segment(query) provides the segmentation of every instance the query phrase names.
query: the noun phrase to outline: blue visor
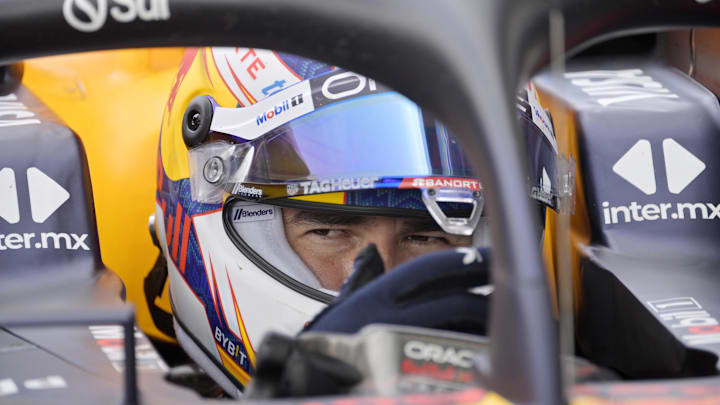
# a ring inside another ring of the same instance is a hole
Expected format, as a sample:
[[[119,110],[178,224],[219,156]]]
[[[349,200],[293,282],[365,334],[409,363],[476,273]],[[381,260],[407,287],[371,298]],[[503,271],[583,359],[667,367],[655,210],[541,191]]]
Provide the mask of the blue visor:
[[[446,127],[407,98],[353,72],[338,71],[298,83],[251,106],[240,108],[215,108],[210,131],[226,135],[215,142],[210,142],[190,150],[191,175],[193,198],[198,201],[218,201],[225,192],[243,199],[256,201],[278,198],[378,189],[423,190],[419,195],[426,209],[447,233],[470,235],[479,221],[483,205],[482,186],[456,138]],[[472,206],[470,218],[446,217],[440,206],[448,203]],[[345,205],[368,206],[354,201],[343,201]]]
[[[329,104],[282,125],[248,143],[254,147],[254,155],[244,182],[257,183],[271,183],[326,179],[353,179],[367,177],[421,177],[426,176],[475,177],[469,162],[455,138],[441,123],[422,112],[413,102],[396,92],[386,92],[378,94],[367,95]]]

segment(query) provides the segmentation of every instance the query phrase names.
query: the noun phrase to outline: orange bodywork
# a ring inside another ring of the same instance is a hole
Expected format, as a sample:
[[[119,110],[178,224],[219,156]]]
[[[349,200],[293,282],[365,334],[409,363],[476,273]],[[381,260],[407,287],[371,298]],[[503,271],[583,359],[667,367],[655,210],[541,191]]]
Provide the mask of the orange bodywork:
[[[570,217],[570,246],[559,246],[558,234],[559,216],[555,211],[548,209],[546,217],[543,253],[550,284],[550,289],[555,298],[554,303],[557,311],[557,290],[556,285],[558,266],[558,252],[562,249],[570,249],[570,261],[573,281],[574,293],[573,300],[576,312],[581,302],[582,297],[580,289],[580,270],[581,248],[589,244],[590,236],[590,225],[584,194],[582,177],[578,159],[576,115],[570,108],[542,87],[537,86],[538,98],[543,108],[549,110],[552,117],[555,134],[558,144],[558,152],[561,157],[570,161],[575,164],[574,201],[574,210]]]
[[[138,325],[151,337],[167,341],[175,341],[171,337],[160,331],[152,321],[143,293],[143,281],[157,259],[160,250],[153,245],[148,229],[148,216],[153,213],[156,187],[158,139],[164,110],[184,49],[170,48],[107,51],[26,60],[23,83],[81,138],[87,154],[92,184],[101,253],[104,264],[118,274],[126,285],[128,300],[136,305]],[[155,300],[155,305],[170,313],[170,308],[166,285],[161,297]]]

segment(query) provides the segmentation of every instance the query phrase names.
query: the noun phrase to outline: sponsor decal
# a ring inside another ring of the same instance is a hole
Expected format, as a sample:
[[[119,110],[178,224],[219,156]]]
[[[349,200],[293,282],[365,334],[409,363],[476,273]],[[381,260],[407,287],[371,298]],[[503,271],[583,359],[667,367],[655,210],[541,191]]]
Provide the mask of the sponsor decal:
[[[240,183],[238,183],[233,187],[232,194],[241,196],[246,198],[255,199],[259,199],[263,197],[263,190],[253,187],[248,187]]]
[[[153,21],[166,20],[170,18],[169,0],[64,0],[63,7],[63,15],[67,23],[72,27],[83,32],[94,32],[100,30],[105,24],[108,14],[116,21],[120,23],[128,23],[138,19],[145,21]]]
[[[296,183],[291,183],[286,185],[286,193],[291,196],[292,196],[296,195],[299,191],[299,187],[301,187]]]
[[[405,343],[403,347],[403,351],[404,357],[401,364],[401,370],[403,374],[407,374],[432,378],[437,380],[467,383],[472,382],[474,378],[473,373],[473,364],[474,352],[467,349],[463,349],[426,342],[412,340]]]
[[[536,89],[532,83],[528,83],[527,88],[527,95],[528,101],[531,111],[532,121],[541,131],[552,146],[556,153],[558,149],[553,129],[552,122],[548,113],[541,105],[539,101]]]
[[[275,219],[275,208],[270,206],[262,205],[257,205],[251,206],[234,207],[232,217],[233,222],[250,222]]]
[[[279,104],[274,106],[263,114],[257,116],[256,121],[256,125],[259,126],[263,124],[284,112],[297,107],[303,103],[303,94],[301,93],[283,101]]]
[[[41,390],[63,388],[67,388],[67,383],[63,377],[56,375],[52,375],[44,377],[24,380],[23,387],[29,390]],[[7,379],[0,379],[0,397],[16,394],[19,392],[18,386],[13,379],[5,378]]]
[[[15,394],[19,391],[17,386],[13,380],[11,379],[0,379],[0,397]]]
[[[627,69],[625,70],[599,70],[565,73],[564,77],[587,94],[603,107],[633,101],[658,98],[677,99],[678,95],[672,93],[661,84],[649,76],[644,74],[641,69]]]
[[[67,383],[61,376],[55,375],[45,377],[26,380],[23,385],[26,389],[33,390],[38,390],[58,388],[63,388],[67,387]]]
[[[46,249],[50,248],[57,249],[76,250],[80,249],[85,250],[90,250],[86,243],[87,234],[78,235],[73,233],[66,233],[44,232],[37,235],[37,239],[35,233],[18,233],[0,234],[0,251],[6,250],[29,249],[33,248],[40,249]]]
[[[43,223],[59,209],[70,198],[70,194],[61,186],[46,174],[34,166],[26,170],[32,220],[36,223]],[[43,249],[90,250],[86,242],[88,234],[80,234],[60,232],[42,232],[40,233],[16,233],[0,234],[0,251],[23,249]],[[15,175],[14,171],[10,168],[1,168],[0,173],[0,190],[4,191],[0,196],[0,217],[12,225],[20,222],[19,207]]]
[[[494,285],[488,284],[487,285],[475,287],[468,290],[468,292],[472,294],[479,295],[488,296],[493,293],[495,289]]]
[[[656,191],[655,173],[650,142],[645,139],[641,139],[632,146],[615,164],[612,168],[614,172],[647,195],[653,195]],[[668,189],[672,194],[679,194],[705,170],[707,165],[673,139],[668,137],[662,141]]]
[[[404,359],[401,366],[401,372],[405,374],[418,375],[428,377],[439,380],[465,383],[469,383],[473,381],[473,375],[472,371],[464,370],[458,370],[453,366],[442,367],[434,363],[423,363],[419,364],[408,359]]]
[[[720,204],[706,203],[679,203],[639,204],[634,201],[627,205],[620,205],[612,206],[606,201],[602,203],[603,217],[605,224],[610,224],[661,220],[666,220],[670,219],[675,220],[694,219],[709,220],[720,219]]]
[[[239,364],[244,367],[248,367],[247,363],[247,355],[240,350],[239,346],[235,344],[216,326],[214,336],[216,340],[223,348],[229,355],[239,360]]]
[[[465,189],[475,191],[482,191],[482,186],[479,181],[473,179],[463,178],[441,177],[414,177],[412,178],[404,178],[399,187],[400,189],[415,188],[423,188],[427,189],[440,188],[448,188]]]
[[[330,104],[347,98],[354,97],[363,96],[380,92],[386,92],[391,90],[381,85],[379,85],[373,80],[353,72],[340,70],[334,73],[310,79],[310,85],[313,90],[313,101],[316,108]]]
[[[15,180],[15,175],[13,169],[9,168],[0,169],[0,188],[3,192],[0,198],[0,218],[2,218],[12,225],[20,221],[19,209],[19,205]]]
[[[274,82],[265,87],[261,89],[262,94],[265,95],[269,95],[281,90],[285,84],[286,80],[275,80]]]
[[[257,80],[256,72],[266,68],[266,67],[261,58],[256,53],[255,49],[248,49],[240,59],[241,62],[245,62],[247,60],[248,65],[246,71],[252,80]]]
[[[551,206],[554,206],[553,196],[552,189],[552,184],[549,176],[545,167],[542,167],[542,176],[539,181],[539,186],[531,186],[531,197],[535,199]]]
[[[602,204],[603,219],[605,224],[612,224],[644,221],[698,219],[707,220],[720,219],[720,204],[696,202],[659,203],[639,204],[634,201],[627,205],[618,205],[612,206],[605,200]],[[612,167],[612,171],[648,196],[656,193],[657,189],[651,145],[647,139],[641,139],[632,146]],[[673,194],[679,194],[688,186],[705,170],[707,165],[673,139],[667,138],[662,141],[668,191]]]
[[[310,83],[304,80],[285,92],[272,95],[251,106],[240,108],[233,108],[217,107],[214,112],[211,124],[211,130],[233,135],[246,140],[253,140],[280,126],[314,110],[315,108],[310,90]]]
[[[245,106],[255,104],[257,100],[271,95],[300,81],[300,77],[288,67],[284,63],[275,52],[267,50],[248,48],[226,48],[218,47],[212,49],[212,54],[219,73],[227,86],[235,96],[238,101]]]
[[[649,301],[647,303],[657,314],[664,323],[670,328],[678,330],[682,341],[691,346],[720,343],[720,324],[717,319],[708,312],[704,310],[698,301],[692,297],[679,297],[673,298]]]
[[[331,100],[336,100],[356,95],[366,89],[371,92],[377,90],[377,86],[374,80],[362,76],[353,72],[343,72],[329,77],[324,81],[321,87],[321,91],[324,97]]]
[[[122,326],[114,325],[92,325],[89,329],[93,337],[116,371],[123,372],[125,363],[124,346],[124,332]],[[167,366],[153,347],[148,339],[142,332],[136,328],[134,333],[136,341],[135,349],[136,365],[137,370],[155,371],[164,372],[168,370]]]
[[[218,68],[230,89],[234,92],[237,99],[253,104],[242,108],[229,108],[219,107],[215,109],[210,129],[248,140],[256,139],[271,130],[313,111],[317,108],[350,97],[365,95],[378,91],[390,91],[371,80],[352,72],[341,71],[332,75],[319,77],[297,83],[298,79],[274,79],[249,90],[249,83],[260,80],[260,71],[256,75],[249,65],[244,72],[245,78],[239,77],[237,72],[243,69],[235,64],[243,62],[243,57],[260,56],[260,50],[246,51],[242,58],[224,48],[213,50],[215,58],[221,57],[225,59],[225,63],[219,63]],[[255,97],[264,95],[267,93],[272,95],[257,102]],[[280,85],[288,90],[281,93],[274,94]],[[271,53],[273,58],[277,59],[277,55]],[[287,74],[289,68],[283,67]],[[237,59],[236,63],[230,61]]]
[[[361,177],[359,178],[337,178],[314,181],[309,181],[297,183],[302,189],[302,194],[309,194],[324,193],[342,191],[369,189],[375,188],[375,183],[381,178],[377,177]]]
[[[37,168],[31,166],[26,172],[31,205],[31,213],[33,221],[37,223],[43,223],[61,206],[70,198],[70,195],[65,189],[43,172]]]
[[[457,247],[454,251],[464,255],[462,261],[464,265],[469,265],[475,262],[482,263],[484,260],[482,255],[478,249],[473,247]]]
[[[693,297],[677,297],[679,298],[661,299],[662,300],[647,301],[653,311],[657,313],[680,311],[701,310],[702,308],[698,302]]]
[[[36,119],[34,113],[28,110],[28,109],[22,102],[18,101],[16,94],[10,94],[5,96],[0,96],[0,128],[5,127],[27,125],[40,124],[40,120]]]
[[[404,344],[403,352],[407,358],[420,361],[431,362],[442,365],[449,364],[458,367],[470,369],[473,367],[473,362],[474,354],[471,350],[463,349],[459,349],[449,346],[445,347],[438,344],[411,340]]]
[[[241,300],[236,293],[238,287],[233,280],[234,276],[227,270],[230,263],[226,259],[227,255],[217,255],[222,250],[210,249],[206,250],[202,248],[202,242],[198,243],[203,252],[202,258],[204,265],[205,279],[207,280],[210,293],[205,299],[206,306],[214,309],[209,320],[211,333],[216,341],[216,346],[221,356],[230,356],[240,367],[234,368],[233,375],[245,384],[251,377],[247,374],[251,372],[255,363],[255,359],[251,341],[245,326],[238,304]],[[196,217],[195,227],[199,241],[207,240],[217,233],[214,215]],[[219,284],[218,279],[228,280],[223,284]],[[250,207],[257,207],[261,205],[253,205]]]

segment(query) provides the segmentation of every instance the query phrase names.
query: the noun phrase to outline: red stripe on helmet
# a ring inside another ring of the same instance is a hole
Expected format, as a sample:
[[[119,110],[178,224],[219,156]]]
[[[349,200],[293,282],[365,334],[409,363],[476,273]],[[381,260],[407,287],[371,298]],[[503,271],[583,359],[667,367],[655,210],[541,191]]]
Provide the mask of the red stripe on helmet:
[[[168,219],[166,233],[166,240],[168,248],[171,246],[172,236],[173,217],[168,215]]]
[[[190,231],[191,219],[185,214],[184,218],[182,238],[179,267],[180,270],[183,274],[185,271],[186,259],[187,255],[187,251],[188,247],[187,246],[189,238]]]
[[[240,100],[232,89],[227,82],[223,76],[223,75],[218,67],[217,61],[216,61],[214,53],[211,50],[210,54],[213,61],[214,66],[215,64],[215,69],[218,73],[221,79],[225,85],[230,91],[230,92],[237,101],[240,107],[245,107],[244,103]]]
[[[225,55],[225,61],[230,71],[232,77],[243,93],[246,98],[252,103],[250,104],[254,104],[257,102],[250,93],[245,87],[237,76],[234,71],[230,65],[229,61]]]
[[[179,231],[180,233],[180,225],[182,217],[182,208],[178,200],[176,207],[175,224],[174,223],[173,237],[172,252],[171,250],[172,258],[176,261],[177,259],[177,253],[180,236]]]

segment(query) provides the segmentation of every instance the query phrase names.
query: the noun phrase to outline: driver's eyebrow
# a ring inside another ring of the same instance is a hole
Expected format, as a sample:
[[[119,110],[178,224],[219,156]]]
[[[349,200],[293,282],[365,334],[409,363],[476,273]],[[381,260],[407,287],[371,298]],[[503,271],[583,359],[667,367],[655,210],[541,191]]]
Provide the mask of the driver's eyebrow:
[[[366,216],[352,215],[336,213],[321,212],[305,210],[300,210],[298,213],[290,218],[290,222],[295,224],[316,225],[355,225],[365,223],[371,220]]]

